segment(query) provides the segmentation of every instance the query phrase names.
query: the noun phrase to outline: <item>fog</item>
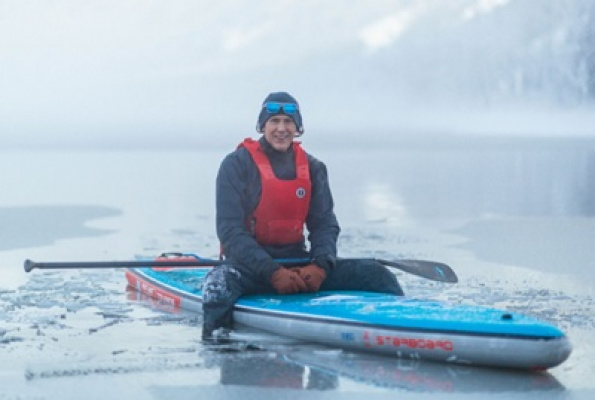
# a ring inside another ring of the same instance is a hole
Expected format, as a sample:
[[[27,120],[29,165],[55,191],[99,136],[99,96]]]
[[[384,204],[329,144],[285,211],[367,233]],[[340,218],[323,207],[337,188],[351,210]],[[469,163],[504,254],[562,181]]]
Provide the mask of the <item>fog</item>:
[[[175,147],[235,144],[239,137],[251,134],[261,101],[269,91],[288,90],[300,100],[307,132],[324,132],[330,138],[380,137],[418,132],[455,132],[476,134],[585,135],[595,134],[595,3],[576,0],[521,0],[281,1],[118,1],[0,1],[0,144],[1,148],[50,146],[117,147]]]

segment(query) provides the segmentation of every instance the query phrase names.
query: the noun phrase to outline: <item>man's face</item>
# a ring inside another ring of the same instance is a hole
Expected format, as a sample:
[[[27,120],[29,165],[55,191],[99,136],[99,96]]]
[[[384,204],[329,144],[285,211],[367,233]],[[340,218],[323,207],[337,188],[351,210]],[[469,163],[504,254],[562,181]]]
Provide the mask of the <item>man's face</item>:
[[[275,149],[283,152],[287,151],[293,141],[297,131],[297,128],[292,118],[283,114],[278,114],[268,119],[264,126],[264,136],[268,143]]]

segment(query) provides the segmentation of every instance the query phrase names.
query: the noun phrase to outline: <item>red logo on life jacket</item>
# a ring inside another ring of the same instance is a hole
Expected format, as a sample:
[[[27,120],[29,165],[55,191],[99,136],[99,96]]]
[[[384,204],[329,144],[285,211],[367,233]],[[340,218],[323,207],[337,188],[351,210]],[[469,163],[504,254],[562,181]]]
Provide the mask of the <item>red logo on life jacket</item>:
[[[248,150],[260,173],[262,187],[261,198],[255,210],[249,217],[247,223],[248,228],[260,244],[269,245],[277,245],[297,243],[301,242],[303,238],[305,220],[309,210],[311,190],[311,185],[307,155],[297,141],[293,143],[295,159],[296,178],[292,180],[281,180],[275,176],[269,160],[258,142],[247,138],[241,145]]]

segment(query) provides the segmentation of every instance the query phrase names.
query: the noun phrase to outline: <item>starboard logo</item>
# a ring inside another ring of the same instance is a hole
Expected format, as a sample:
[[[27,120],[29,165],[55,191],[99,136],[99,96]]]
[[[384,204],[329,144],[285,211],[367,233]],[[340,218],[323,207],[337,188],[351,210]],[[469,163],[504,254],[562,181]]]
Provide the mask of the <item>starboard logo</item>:
[[[299,187],[296,191],[296,196],[301,199],[305,197],[306,196],[306,192],[305,188],[301,187]]]

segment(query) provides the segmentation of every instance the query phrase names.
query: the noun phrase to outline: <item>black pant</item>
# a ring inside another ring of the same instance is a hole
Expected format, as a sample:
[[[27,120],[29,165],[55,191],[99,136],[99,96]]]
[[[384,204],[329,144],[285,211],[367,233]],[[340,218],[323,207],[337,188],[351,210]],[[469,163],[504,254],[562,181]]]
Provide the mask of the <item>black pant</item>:
[[[277,293],[269,282],[264,282],[261,277],[241,272],[232,265],[220,265],[209,272],[203,284],[203,311],[204,315],[203,330],[203,337],[209,337],[214,329],[222,328],[233,329],[232,309],[236,301],[243,295]],[[378,262],[371,260],[348,259],[344,260],[338,259],[336,264],[321,286],[319,290],[357,290],[391,294],[400,296],[404,294],[394,274]]]

